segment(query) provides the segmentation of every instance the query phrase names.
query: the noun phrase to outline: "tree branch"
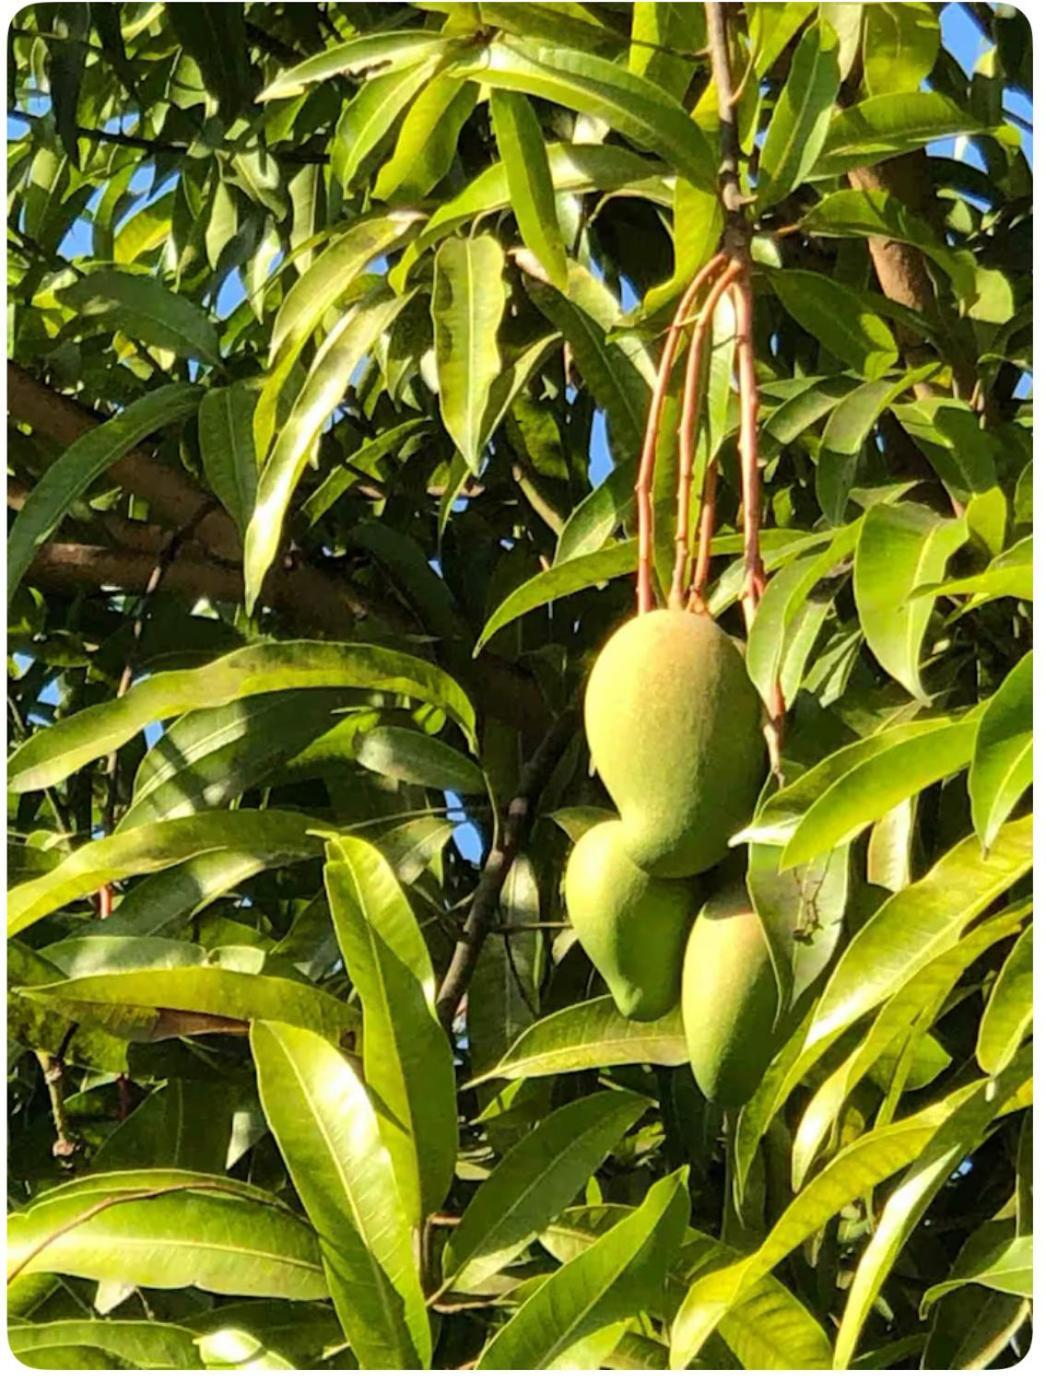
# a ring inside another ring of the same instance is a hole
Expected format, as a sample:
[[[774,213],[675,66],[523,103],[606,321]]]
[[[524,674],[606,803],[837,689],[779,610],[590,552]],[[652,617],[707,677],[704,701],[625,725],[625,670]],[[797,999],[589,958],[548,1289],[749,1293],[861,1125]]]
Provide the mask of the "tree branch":
[[[571,706],[550,728],[533,756],[523,769],[515,796],[507,808],[502,838],[494,842],[488,855],[463,928],[440,988],[436,1003],[437,1014],[445,1028],[450,1029],[473,974],[483,943],[494,925],[502,888],[512,865],[529,834],[537,801],[548,779],[576,730],[577,707]]]

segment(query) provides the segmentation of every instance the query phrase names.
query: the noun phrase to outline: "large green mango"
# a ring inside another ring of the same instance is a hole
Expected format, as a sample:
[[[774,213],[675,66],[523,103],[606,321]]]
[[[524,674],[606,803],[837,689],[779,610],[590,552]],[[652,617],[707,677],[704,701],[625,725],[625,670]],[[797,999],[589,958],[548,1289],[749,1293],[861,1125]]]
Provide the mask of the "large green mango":
[[[622,846],[623,826],[617,820],[604,822],[589,829],[576,844],[567,863],[565,893],[568,915],[588,956],[603,977],[622,1016],[639,1021],[654,1020],[671,1010],[679,1000],[683,953],[699,894],[693,880],[657,880],[634,865]]]
[[[778,991],[763,928],[742,885],[736,884],[719,891],[704,904],[696,919],[686,946],[682,983],[682,1015],[690,1063],[697,1083],[707,1099],[727,1107],[739,1107],[753,1095],[772,1056]]]
[[[735,645],[709,616],[661,609],[632,619],[613,634],[596,660],[587,687],[584,710],[586,732],[593,762],[622,817],[625,848],[638,866],[660,877],[676,878],[700,873],[717,863],[727,851],[729,838],[749,820],[764,776],[764,744],[760,723],[760,702]]]

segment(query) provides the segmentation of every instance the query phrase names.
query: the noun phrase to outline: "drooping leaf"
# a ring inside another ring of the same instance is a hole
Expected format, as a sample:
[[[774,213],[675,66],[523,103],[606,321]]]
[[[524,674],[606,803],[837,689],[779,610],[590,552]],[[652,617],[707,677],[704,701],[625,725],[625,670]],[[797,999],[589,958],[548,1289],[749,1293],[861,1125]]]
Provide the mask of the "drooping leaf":
[[[516,92],[494,88],[490,97],[491,114],[500,155],[505,167],[514,212],[525,244],[537,257],[553,285],[564,293],[567,286],[567,267],[566,254],[556,212],[555,194],[540,124],[529,100]]]
[[[502,281],[503,253],[497,241],[489,235],[470,240],[448,240],[437,253],[432,308],[441,414],[448,432],[473,472],[478,474],[489,433],[485,426],[492,387],[502,367],[497,337],[505,305],[505,289]]]
[[[445,75],[437,75],[431,79],[413,102],[401,126],[394,151],[377,175],[374,185],[374,197],[386,201],[411,202],[427,196],[448,171],[454,158],[461,129],[473,111],[479,93],[476,84]]]
[[[8,537],[7,560],[8,599],[13,596],[31,562],[36,549],[52,533],[75,502],[97,478],[149,434],[190,415],[200,401],[200,393],[195,387],[171,383],[149,393],[97,428],[87,431],[72,444],[35,485],[16,518]]]
[[[327,49],[280,73],[259,96],[260,102],[298,95],[304,88],[315,83],[323,83],[339,75],[367,78],[371,73],[385,75],[416,65],[426,59],[446,52],[450,46],[447,39],[424,29],[399,29],[394,31],[363,34],[344,43]]]
[[[938,91],[919,91],[910,93],[890,93],[870,97],[836,113],[830,123],[827,138],[814,172],[816,176],[835,177],[856,166],[867,166],[922,147],[935,140],[979,132],[983,127],[978,119]]]
[[[367,79],[352,100],[345,105],[335,130],[331,148],[331,172],[344,188],[350,189],[367,158],[384,142],[404,110],[447,61],[447,52],[438,49],[415,64]]]
[[[380,726],[364,734],[358,745],[357,761],[365,767],[404,782],[448,790],[467,795],[483,794],[487,788],[480,767],[445,743],[426,734],[393,726]]]
[[[335,1306],[354,1354],[362,1367],[425,1367],[431,1354],[428,1322],[414,1260],[410,1233],[389,1154],[382,1142],[377,1118],[365,1088],[349,1059],[320,1036],[279,1022],[254,1022],[251,1029],[251,1044],[263,1107],[311,1224],[316,1229]]]
[[[1033,928],[1030,924],[1020,935],[1009,954],[994,984],[979,1027],[976,1051],[978,1063],[987,1074],[994,1076],[1001,1074],[1014,1058],[1032,1022],[1033,1000]]]
[[[200,3],[169,11],[169,21],[180,43],[198,64],[207,90],[217,98],[222,115],[230,122],[250,99],[252,82],[248,60],[247,37],[243,12],[238,7],[213,3]]]
[[[866,379],[878,379],[896,363],[897,351],[893,335],[883,318],[867,308],[860,295],[843,283],[807,269],[774,270],[770,280],[773,289],[790,315],[832,354]]]
[[[457,1121],[453,1063],[449,1043],[435,1015],[435,978],[424,938],[390,865],[373,845],[346,834],[328,841],[325,879],[335,929],[348,972],[364,1010],[363,1063],[367,1084],[379,1101],[378,1116],[383,1139],[391,1155],[408,1220],[414,1226],[441,1206],[452,1178],[457,1147]]]
[[[200,1366],[200,1355],[195,1345],[193,1331],[179,1324],[156,1320],[76,1319],[51,1319],[43,1323],[25,1323],[9,1325],[8,1342],[14,1356],[30,1368],[38,1365],[37,1355],[48,1353],[53,1349],[82,1348],[100,1351],[106,1361],[103,1366],[125,1366],[136,1369],[193,1370]]]
[[[925,1292],[919,1311],[924,1316],[936,1301],[967,1284],[975,1283],[994,1291],[1030,1298],[1032,1293],[1032,1239],[1030,1235],[1013,1236],[1011,1225],[1005,1222],[986,1224],[963,1245],[953,1271],[946,1279]]]
[[[54,784],[94,758],[107,755],[151,723],[202,708],[222,706],[251,695],[309,687],[354,687],[411,696],[446,710],[472,742],[475,721],[471,705],[455,681],[433,664],[391,649],[374,646],[302,641],[248,646],[193,671],[158,673],[139,682],[123,697],[83,710],[30,737],[15,753],[8,764],[12,790],[25,791]]]
[[[101,268],[92,271],[58,292],[59,299],[76,313],[78,321],[121,332],[146,345],[174,352],[177,356],[210,364],[217,363],[219,356],[217,336],[210,318],[191,300],[173,292],[157,279],[116,269]]]
[[[245,532],[254,507],[258,476],[252,427],[255,397],[244,384],[238,383],[224,388],[208,389],[200,403],[198,425],[201,455],[205,475],[214,492],[236,522],[241,533]]]

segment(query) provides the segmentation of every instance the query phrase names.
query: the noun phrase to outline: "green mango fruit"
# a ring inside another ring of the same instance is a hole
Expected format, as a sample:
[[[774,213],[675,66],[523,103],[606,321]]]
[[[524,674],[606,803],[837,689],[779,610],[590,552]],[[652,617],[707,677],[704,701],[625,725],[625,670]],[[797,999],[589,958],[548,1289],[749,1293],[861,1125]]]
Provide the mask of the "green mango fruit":
[[[712,867],[726,854],[730,837],[749,821],[765,774],[760,702],[736,646],[709,616],[661,609],[632,619],[613,634],[595,662],[585,691],[584,720],[592,760],[620,814],[625,848],[637,866],[661,878],[677,878],[698,874]]]
[[[678,1003],[684,947],[699,895],[693,880],[658,880],[635,866],[622,846],[622,822],[613,819],[590,828],[575,845],[568,860],[564,888],[568,915],[582,946],[605,981],[622,1016],[645,1022],[661,1017]]]
[[[755,1092],[773,1053],[773,1036],[778,996],[772,964],[764,930],[742,885],[734,885],[719,891],[705,903],[694,922],[686,947],[682,983],[682,1016],[690,1063],[699,1088],[709,1100],[726,1107],[742,1106]]]

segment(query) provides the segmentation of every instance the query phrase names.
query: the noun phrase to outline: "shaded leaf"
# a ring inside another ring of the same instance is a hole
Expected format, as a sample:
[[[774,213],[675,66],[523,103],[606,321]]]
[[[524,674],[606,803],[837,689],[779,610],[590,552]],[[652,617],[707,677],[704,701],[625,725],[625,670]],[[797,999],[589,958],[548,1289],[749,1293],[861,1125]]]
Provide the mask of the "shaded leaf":
[[[793,54],[787,80],[775,104],[760,159],[760,173],[756,206],[762,208],[781,200],[803,181],[818,159],[827,133],[839,83],[838,39],[830,26],[817,23],[806,30]]]
[[[977,1041],[976,1053],[978,1063],[988,1075],[999,1076],[1013,1060],[1031,1025],[1033,1009],[1033,928],[1030,924],[1020,935],[1010,952],[996,980],[981,1020]]]
[[[177,356],[212,364],[219,360],[218,341],[214,326],[206,313],[187,298],[174,293],[155,278],[114,269],[94,269],[57,293],[60,301],[75,312],[79,321],[113,331],[120,331],[147,345],[174,352]]]
[[[985,708],[978,725],[969,777],[969,790],[973,823],[985,849],[990,849],[1000,828],[1032,782],[1032,734],[1033,688],[1032,652],[1028,652],[1011,670]]]

